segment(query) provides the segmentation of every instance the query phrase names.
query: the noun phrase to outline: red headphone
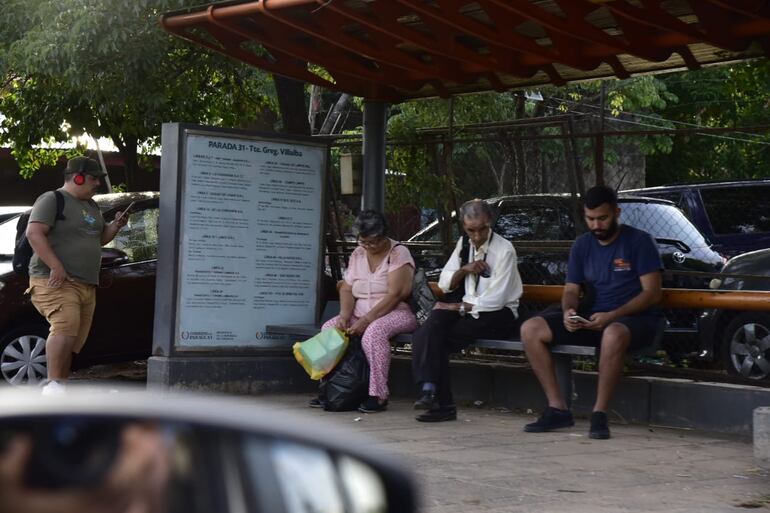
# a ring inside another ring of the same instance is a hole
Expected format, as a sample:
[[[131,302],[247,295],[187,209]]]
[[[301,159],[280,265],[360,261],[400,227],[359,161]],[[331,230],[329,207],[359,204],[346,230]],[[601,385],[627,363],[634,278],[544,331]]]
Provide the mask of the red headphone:
[[[86,180],[85,177],[84,173],[85,167],[85,161],[81,161],[80,164],[79,169],[73,178],[73,182],[77,185],[80,186],[84,184]]]

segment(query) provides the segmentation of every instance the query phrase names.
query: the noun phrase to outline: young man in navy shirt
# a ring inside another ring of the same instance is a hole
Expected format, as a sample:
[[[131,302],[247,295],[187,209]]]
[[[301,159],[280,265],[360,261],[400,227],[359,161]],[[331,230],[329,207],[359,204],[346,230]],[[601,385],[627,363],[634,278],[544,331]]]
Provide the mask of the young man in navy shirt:
[[[655,242],[648,233],[619,223],[620,212],[615,192],[607,186],[597,186],[588,190],[584,197],[584,216],[589,232],[578,237],[571,249],[566,282],[561,301],[561,308],[551,308],[526,321],[521,328],[521,336],[528,359],[547,397],[548,404],[538,421],[525,425],[525,432],[544,432],[575,425],[557,382],[548,344],[592,345],[600,348],[598,388],[592,415],[589,436],[596,439],[608,439],[610,435],[606,413],[611,396],[622,374],[625,353],[629,349],[636,349],[652,343],[661,318],[656,307],[662,297],[661,284],[662,263]],[[581,304],[581,286],[584,292],[585,305]],[[575,319],[579,314],[584,320]]]

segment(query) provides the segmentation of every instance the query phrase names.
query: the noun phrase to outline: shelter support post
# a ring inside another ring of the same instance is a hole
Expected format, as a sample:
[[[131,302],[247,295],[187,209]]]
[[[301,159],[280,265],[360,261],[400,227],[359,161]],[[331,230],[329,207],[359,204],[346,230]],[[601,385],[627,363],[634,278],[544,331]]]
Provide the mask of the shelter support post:
[[[368,101],[364,103],[363,120],[363,149],[362,204],[362,209],[373,209],[383,213],[385,205],[385,149],[387,110],[388,104],[383,102]]]

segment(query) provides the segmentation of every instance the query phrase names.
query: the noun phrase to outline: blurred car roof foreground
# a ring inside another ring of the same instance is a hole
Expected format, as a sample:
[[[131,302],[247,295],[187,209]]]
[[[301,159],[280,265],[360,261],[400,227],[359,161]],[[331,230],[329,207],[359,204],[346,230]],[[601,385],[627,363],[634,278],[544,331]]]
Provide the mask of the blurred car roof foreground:
[[[42,397],[37,389],[0,389],[0,466],[5,469],[0,477],[0,512],[40,511],[40,497],[45,498],[45,511],[52,513],[79,513],[147,511],[170,513],[210,513],[329,511],[408,513],[416,511],[416,481],[401,462],[381,450],[372,449],[368,438],[318,419],[309,430],[305,418],[264,406],[254,399],[177,392],[83,389],[71,385],[64,396]],[[21,443],[30,447],[22,459],[17,449]]]

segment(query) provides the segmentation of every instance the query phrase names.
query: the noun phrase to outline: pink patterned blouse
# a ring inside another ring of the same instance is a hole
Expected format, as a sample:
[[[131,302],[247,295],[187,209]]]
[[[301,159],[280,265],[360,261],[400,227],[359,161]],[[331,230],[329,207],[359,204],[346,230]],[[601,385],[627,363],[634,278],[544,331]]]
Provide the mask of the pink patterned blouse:
[[[415,265],[410,253],[407,248],[401,245],[395,246],[396,241],[388,239],[391,245],[391,249],[389,253],[374,271],[370,271],[365,249],[361,247],[356,248],[351,255],[344,279],[347,284],[351,285],[353,295],[356,299],[353,315],[360,318],[367,314],[388,292],[388,273],[395,271],[404,265],[410,265],[413,269]],[[409,310],[409,305],[402,301],[395,308]]]

